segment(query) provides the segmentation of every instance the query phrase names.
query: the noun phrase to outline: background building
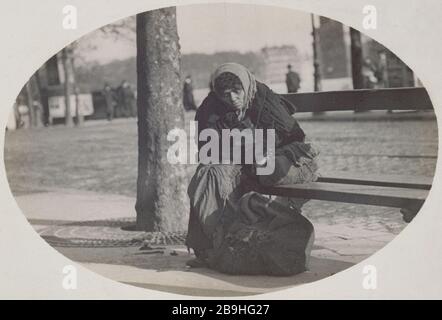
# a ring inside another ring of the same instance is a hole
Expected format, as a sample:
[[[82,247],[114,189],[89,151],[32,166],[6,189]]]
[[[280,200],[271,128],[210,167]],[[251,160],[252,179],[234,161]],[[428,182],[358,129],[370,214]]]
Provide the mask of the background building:
[[[320,16],[319,19],[319,26],[317,31],[318,39],[317,38],[318,44],[319,68],[321,77],[321,87],[323,91],[336,90],[348,90],[352,89],[350,48],[349,29],[339,22]]]
[[[66,110],[64,94],[64,85],[67,80],[72,93],[70,96],[70,113],[73,118],[76,114],[76,107],[80,115],[85,116],[91,116],[94,112],[91,94],[82,90],[75,86],[74,71],[73,61],[71,59],[67,60],[67,65],[66,67],[70,69],[68,80],[66,77],[60,52],[52,57],[37,71],[36,76],[41,95],[41,102],[43,105],[43,114],[47,113],[47,120],[50,124],[56,119],[65,118]]]
[[[264,82],[269,83],[285,83],[285,75],[287,72],[287,65],[291,64],[294,71],[301,70],[301,63],[300,59],[298,55],[298,51],[295,46],[285,45],[287,46],[268,47],[264,47],[261,52],[263,58],[264,66],[264,71],[263,78]]]
[[[417,85],[413,71],[401,60],[396,55],[379,43],[372,39],[365,36],[362,37],[363,41],[364,57],[371,60],[379,70],[380,74],[382,74],[382,87],[411,87]]]

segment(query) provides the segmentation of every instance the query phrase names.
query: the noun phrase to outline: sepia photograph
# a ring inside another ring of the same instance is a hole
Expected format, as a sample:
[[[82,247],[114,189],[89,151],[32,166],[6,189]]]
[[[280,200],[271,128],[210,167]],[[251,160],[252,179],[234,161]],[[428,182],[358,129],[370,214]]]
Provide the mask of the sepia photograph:
[[[23,86],[11,107],[5,133],[4,160],[8,184],[20,209],[39,238],[67,258],[104,277],[132,286],[193,297],[244,297],[279,291],[325,279],[359,264],[392,242],[418,215],[432,187],[438,151],[438,127],[433,105],[418,75],[395,52],[356,29],[325,16],[281,7],[236,3],[207,3],[162,8],[137,14],[106,25],[74,41],[45,61]],[[365,289],[376,289],[376,267],[367,265]],[[376,7],[368,5],[363,23],[369,28],[377,23]],[[66,7],[64,27],[76,26],[76,7]]]

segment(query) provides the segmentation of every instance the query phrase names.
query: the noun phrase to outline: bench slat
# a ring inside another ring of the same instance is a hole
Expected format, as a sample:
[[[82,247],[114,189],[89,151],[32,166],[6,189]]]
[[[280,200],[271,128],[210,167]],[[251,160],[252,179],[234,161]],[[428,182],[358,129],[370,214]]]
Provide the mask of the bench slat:
[[[424,176],[392,175],[366,175],[357,173],[341,172],[333,174],[327,174],[318,178],[317,182],[338,183],[349,184],[378,186],[393,187],[404,188],[419,189],[430,190],[432,185],[433,178]]]
[[[340,91],[314,92],[290,94],[283,94],[282,96],[291,102],[296,106],[298,112],[342,111],[347,110],[429,110],[434,109],[425,87],[411,87],[409,88],[368,89]]]
[[[421,206],[424,202],[428,194],[428,190],[416,189],[410,189],[390,187],[345,184],[318,182],[272,187],[257,187],[257,191],[264,194],[311,199],[340,202],[401,208]]]

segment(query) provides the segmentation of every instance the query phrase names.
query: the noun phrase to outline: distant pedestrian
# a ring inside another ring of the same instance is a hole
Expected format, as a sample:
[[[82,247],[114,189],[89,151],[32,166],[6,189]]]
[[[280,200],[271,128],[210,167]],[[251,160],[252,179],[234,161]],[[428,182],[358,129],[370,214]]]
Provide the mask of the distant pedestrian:
[[[102,93],[105,100],[107,120],[112,121],[115,115],[115,108],[117,103],[116,100],[115,93],[112,87],[107,83],[105,83]]]
[[[42,105],[42,117],[43,125],[46,127],[52,124],[52,119],[50,116],[49,106],[48,102],[49,98],[48,89],[45,87],[44,87],[40,89],[40,90]]]
[[[194,99],[193,90],[192,80],[190,75],[187,75],[184,82],[183,91],[183,102],[184,108],[186,111],[195,110],[197,109]]]
[[[128,82],[128,81],[124,80],[121,84],[119,88],[117,89],[118,97],[120,112],[121,116],[126,117],[136,117],[137,113],[135,93]]]
[[[374,89],[377,88],[379,80],[377,77],[377,74],[379,77],[379,73],[376,67],[369,58],[366,58],[363,63],[362,69],[362,73],[364,81],[364,88],[370,89]]]
[[[27,128],[30,126],[29,117],[29,110],[25,97],[20,93],[17,98],[16,101],[15,106],[15,110],[14,110],[16,118],[16,128],[18,129],[23,128]]]
[[[287,91],[289,93],[295,93],[299,91],[300,85],[301,80],[299,74],[293,71],[292,70],[292,66],[289,64],[287,67],[288,71],[286,75],[286,79]]]

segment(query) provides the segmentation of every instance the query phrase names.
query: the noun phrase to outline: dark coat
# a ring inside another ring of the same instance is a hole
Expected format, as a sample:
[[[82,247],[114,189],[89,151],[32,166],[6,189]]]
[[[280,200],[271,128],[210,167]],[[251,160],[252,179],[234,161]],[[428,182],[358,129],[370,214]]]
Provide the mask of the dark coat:
[[[183,89],[183,103],[185,110],[196,110],[196,107],[194,99],[193,91],[193,87],[191,83],[186,83],[185,81]]]
[[[276,148],[280,147],[294,141],[304,142],[305,134],[295,119],[291,116],[296,110],[294,106],[280,95],[276,94],[264,84],[257,82],[257,91],[253,100],[249,108],[247,109],[245,119],[241,121],[238,119],[236,113],[219,99],[214,92],[210,92],[198,109],[195,118],[198,123],[198,135],[203,129],[210,128],[215,129],[221,133],[221,129],[243,129],[248,128],[271,129],[275,129],[276,139]],[[199,142],[199,149],[207,142]]]
[[[301,81],[299,76],[298,73],[291,71],[286,74],[286,82],[288,93],[295,93],[299,90]]]
[[[105,100],[106,106],[107,111],[112,110],[116,104],[116,99],[114,90],[112,88],[106,89],[108,88],[105,88],[102,90],[102,94]]]
[[[118,87],[117,92],[118,102],[119,112],[119,116],[136,116],[136,99],[135,94],[131,87],[127,86],[125,87],[121,85],[121,86]]]

